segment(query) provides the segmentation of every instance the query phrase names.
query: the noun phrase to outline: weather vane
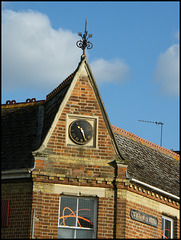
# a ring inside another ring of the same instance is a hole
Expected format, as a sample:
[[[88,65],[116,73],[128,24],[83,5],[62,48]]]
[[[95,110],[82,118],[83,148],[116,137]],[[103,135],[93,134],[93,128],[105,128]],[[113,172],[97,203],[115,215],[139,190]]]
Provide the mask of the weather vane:
[[[90,49],[94,46],[93,45],[90,41],[86,41],[93,36],[91,35],[93,34],[89,34],[87,38],[87,29],[86,31],[87,25],[87,20],[86,18],[85,25],[85,31],[83,35],[81,34],[83,33],[79,32],[78,35],[81,36],[82,40],[77,41],[76,43],[77,47],[81,48],[83,51],[83,55],[85,55],[85,48]]]

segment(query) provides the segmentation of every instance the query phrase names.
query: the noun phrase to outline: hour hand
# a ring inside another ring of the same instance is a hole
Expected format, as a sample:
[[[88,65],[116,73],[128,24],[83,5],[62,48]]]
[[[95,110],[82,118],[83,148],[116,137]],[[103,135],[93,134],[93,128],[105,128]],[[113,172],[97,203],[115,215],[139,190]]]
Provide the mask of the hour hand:
[[[77,126],[80,130],[82,134],[85,141],[87,140],[85,136],[84,130],[79,126]]]

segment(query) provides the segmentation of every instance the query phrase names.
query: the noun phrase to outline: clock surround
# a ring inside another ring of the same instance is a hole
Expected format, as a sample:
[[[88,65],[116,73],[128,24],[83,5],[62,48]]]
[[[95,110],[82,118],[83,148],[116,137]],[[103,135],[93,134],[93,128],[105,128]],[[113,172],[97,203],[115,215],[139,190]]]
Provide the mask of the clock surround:
[[[81,119],[76,119],[78,120],[74,120],[69,126],[69,136],[72,141],[77,144],[82,145],[86,144],[87,143],[92,139],[93,135],[93,130],[92,126],[87,120]]]
[[[86,147],[97,148],[97,129],[98,117],[87,116],[77,115],[67,115],[66,128],[66,144],[68,145],[82,147]]]

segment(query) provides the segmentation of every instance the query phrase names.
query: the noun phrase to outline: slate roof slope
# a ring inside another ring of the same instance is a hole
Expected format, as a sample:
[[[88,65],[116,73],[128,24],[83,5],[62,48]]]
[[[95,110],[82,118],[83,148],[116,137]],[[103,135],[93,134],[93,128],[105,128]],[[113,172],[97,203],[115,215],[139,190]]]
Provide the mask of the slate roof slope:
[[[41,139],[41,143],[42,143],[46,136],[46,135],[48,132],[54,119],[57,112],[67,92],[77,70],[75,70],[72,74],[67,77],[60,85],[49,94],[47,95],[45,104],[44,105],[44,121],[43,126]],[[37,150],[38,148],[41,144],[36,148]]]
[[[34,165],[32,151],[35,151],[40,146],[49,130],[57,112],[60,105],[70,85],[76,71],[68,77],[55,89],[51,93],[47,95],[46,101],[41,101],[30,103],[20,103],[9,105],[3,104],[1,108],[1,167],[2,171],[15,169],[28,168],[32,168]]]
[[[38,121],[38,112],[39,104],[18,104],[15,106],[8,106],[1,109],[2,116],[1,119],[1,169],[6,170],[33,167],[33,157],[31,153],[32,149],[34,149],[34,145],[36,141]]]
[[[146,183],[161,189],[174,195],[179,196],[180,194],[180,168],[179,155],[173,152],[166,149],[162,148],[155,144],[152,145],[154,147],[148,146],[148,141],[140,138],[138,140],[135,135],[113,126],[113,130],[119,146],[121,152],[123,156],[128,162],[128,174],[130,177]]]

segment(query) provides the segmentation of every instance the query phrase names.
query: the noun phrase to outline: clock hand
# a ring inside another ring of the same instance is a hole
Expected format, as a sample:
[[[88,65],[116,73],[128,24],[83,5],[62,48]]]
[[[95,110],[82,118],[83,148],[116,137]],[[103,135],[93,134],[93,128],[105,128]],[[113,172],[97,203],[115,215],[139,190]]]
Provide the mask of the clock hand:
[[[85,136],[84,130],[79,126],[77,126],[80,130],[82,134],[85,141],[87,140]]]

